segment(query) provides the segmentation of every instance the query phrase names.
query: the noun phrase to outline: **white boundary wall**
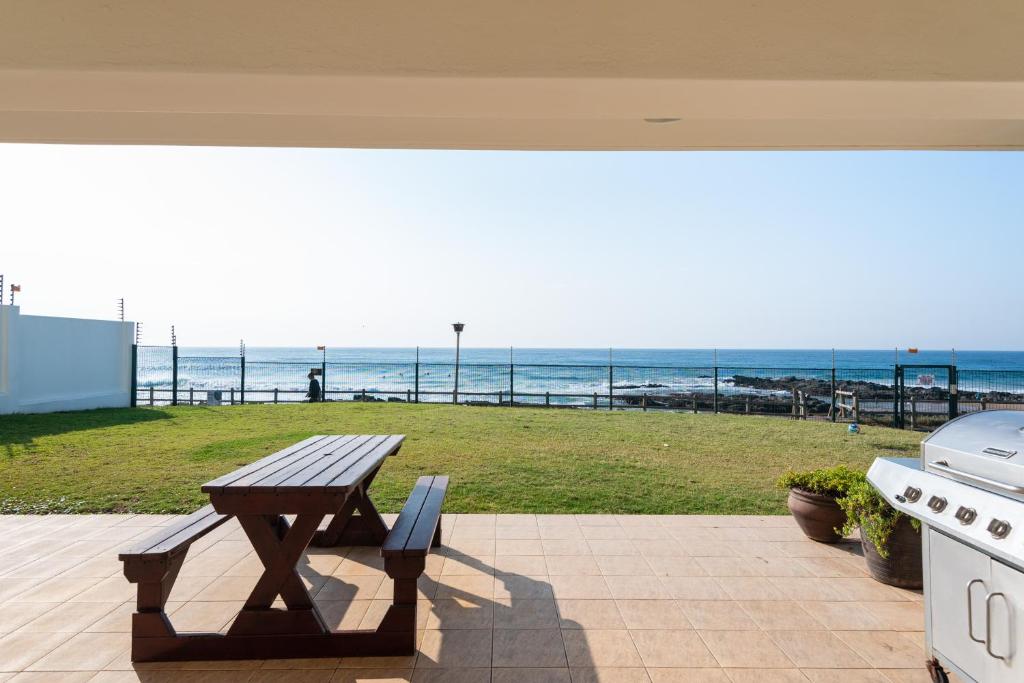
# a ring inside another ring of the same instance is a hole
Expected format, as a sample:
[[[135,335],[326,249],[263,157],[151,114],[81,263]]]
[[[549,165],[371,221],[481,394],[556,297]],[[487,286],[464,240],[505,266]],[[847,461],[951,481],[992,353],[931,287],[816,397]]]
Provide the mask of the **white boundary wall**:
[[[0,306],[0,413],[32,413],[129,406],[131,389],[131,352],[134,323],[113,321],[22,315],[17,306]]]

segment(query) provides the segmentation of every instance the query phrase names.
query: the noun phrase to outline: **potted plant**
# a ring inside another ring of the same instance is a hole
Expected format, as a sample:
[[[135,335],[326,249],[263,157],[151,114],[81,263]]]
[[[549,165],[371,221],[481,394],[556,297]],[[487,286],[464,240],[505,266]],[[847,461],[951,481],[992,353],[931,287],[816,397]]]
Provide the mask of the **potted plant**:
[[[850,486],[863,480],[864,475],[843,465],[802,472],[788,471],[776,481],[779,486],[790,490],[787,505],[799,526],[808,537],[819,542],[834,543],[840,541],[843,537],[839,530],[847,523],[847,517],[836,500],[845,494]]]
[[[883,583],[903,588],[921,588],[923,584],[922,569],[922,547],[919,521],[904,514],[889,505],[868,481],[864,480],[850,487],[845,496],[838,501],[847,518],[843,531],[845,536],[859,526],[862,546],[869,571],[873,578]]]

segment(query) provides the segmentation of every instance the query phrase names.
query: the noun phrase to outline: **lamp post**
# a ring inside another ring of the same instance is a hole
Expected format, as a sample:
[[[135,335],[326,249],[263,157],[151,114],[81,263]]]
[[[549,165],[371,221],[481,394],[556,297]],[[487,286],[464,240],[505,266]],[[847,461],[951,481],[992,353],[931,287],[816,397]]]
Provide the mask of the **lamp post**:
[[[456,335],[456,357],[454,382],[453,399],[453,403],[457,404],[458,400],[459,375],[460,355],[460,337],[465,325],[461,322],[457,322],[452,325]]]

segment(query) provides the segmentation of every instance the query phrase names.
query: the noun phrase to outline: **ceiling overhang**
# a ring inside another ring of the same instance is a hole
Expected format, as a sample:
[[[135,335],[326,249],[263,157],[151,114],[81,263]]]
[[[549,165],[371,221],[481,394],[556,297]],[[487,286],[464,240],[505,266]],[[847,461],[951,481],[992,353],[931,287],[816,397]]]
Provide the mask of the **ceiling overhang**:
[[[1024,2],[996,0],[982,7],[949,1],[862,2],[855,5],[789,0],[707,3],[609,1],[591,4],[524,2],[500,9],[487,3],[450,0],[402,11],[389,3],[309,2],[288,11],[266,2],[179,2],[15,1],[0,28],[0,142],[550,150],[799,149],[1024,149]]]

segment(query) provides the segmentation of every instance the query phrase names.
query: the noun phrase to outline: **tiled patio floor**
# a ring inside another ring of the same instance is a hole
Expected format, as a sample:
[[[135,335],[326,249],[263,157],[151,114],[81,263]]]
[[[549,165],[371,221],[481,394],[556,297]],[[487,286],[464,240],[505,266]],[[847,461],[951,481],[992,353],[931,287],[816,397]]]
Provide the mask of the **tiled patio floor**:
[[[887,587],[867,577],[857,544],[823,545],[806,540],[789,517],[488,515],[445,515],[443,551],[430,556],[421,586],[419,653],[410,657],[133,665],[129,659],[129,620],[135,590],[122,576],[116,551],[171,517],[98,515],[0,518],[0,681],[299,681],[457,683],[764,683],[785,682],[904,683],[930,680],[924,670],[921,594]],[[194,545],[168,603],[171,619],[179,630],[224,630],[260,572],[260,565],[238,525],[231,521]],[[312,551],[301,571],[327,619],[338,628],[372,628],[390,599],[390,585],[372,548]]]

